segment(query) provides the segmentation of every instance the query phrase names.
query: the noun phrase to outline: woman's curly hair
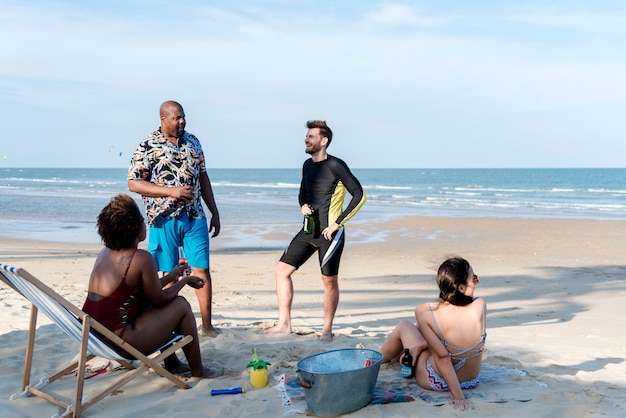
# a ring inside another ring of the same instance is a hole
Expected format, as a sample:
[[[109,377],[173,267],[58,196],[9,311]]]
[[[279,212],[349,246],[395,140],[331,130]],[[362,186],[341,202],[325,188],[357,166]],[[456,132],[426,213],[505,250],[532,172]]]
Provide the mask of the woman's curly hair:
[[[118,194],[103,208],[97,218],[97,230],[105,246],[113,250],[119,250],[133,247],[144,227],[144,219],[138,206],[134,200],[129,196],[125,194]]]
[[[462,306],[470,304],[473,300],[473,298],[464,294],[459,290],[459,286],[467,283],[470,265],[468,261],[460,257],[452,257],[444,261],[440,266],[437,273],[437,282],[440,292],[439,296],[442,301],[447,301],[453,305]]]

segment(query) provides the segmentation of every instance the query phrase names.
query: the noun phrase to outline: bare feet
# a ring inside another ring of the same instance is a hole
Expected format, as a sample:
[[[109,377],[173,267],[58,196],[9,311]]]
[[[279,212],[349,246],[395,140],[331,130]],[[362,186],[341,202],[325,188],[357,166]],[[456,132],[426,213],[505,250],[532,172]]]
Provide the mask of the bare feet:
[[[260,331],[261,334],[273,334],[277,333],[282,334],[291,334],[293,329],[289,326],[274,325],[276,326],[274,326]]]
[[[333,338],[332,332],[323,332],[320,337],[320,341],[329,343],[332,342]]]
[[[219,377],[223,375],[223,371],[222,369],[212,368],[207,368],[203,367],[201,376],[192,376],[189,381],[196,381],[202,379],[209,379]]]
[[[216,338],[221,332],[217,329],[212,326],[208,329],[206,329],[203,327],[199,330],[198,334],[201,336],[207,336],[212,338]]]
[[[355,348],[359,349],[363,349],[366,347],[361,343],[357,343],[355,346]]]

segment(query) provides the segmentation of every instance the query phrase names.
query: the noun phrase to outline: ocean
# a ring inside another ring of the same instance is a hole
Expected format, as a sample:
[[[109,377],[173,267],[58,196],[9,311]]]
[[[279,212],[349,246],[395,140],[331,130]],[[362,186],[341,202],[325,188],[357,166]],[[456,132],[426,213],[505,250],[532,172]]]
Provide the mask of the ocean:
[[[352,169],[366,191],[369,200],[350,223],[373,222],[407,216],[545,218],[565,218],[611,220],[626,220],[626,169]],[[139,196],[127,190],[126,169],[68,168],[1,168],[0,173],[0,235],[6,237],[69,242],[100,242],[95,230],[95,220],[101,208],[117,193],[130,193],[143,208]],[[295,232],[302,220],[297,199],[301,169],[208,169],[220,213],[222,228],[237,232],[240,245],[257,245],[255,238],[277,228],[290,228]]]

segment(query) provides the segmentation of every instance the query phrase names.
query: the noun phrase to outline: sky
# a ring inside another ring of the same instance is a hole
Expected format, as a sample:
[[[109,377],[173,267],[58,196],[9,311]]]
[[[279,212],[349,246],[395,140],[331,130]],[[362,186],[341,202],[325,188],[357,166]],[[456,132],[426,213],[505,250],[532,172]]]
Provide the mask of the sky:
[[[308,156],[304,152],[305,122],[311,119],[325,119],[335,134],[328,151],[355,168],[461,168],[624,167],[626,148],[626,3],[621,0],[398,1],[338,0],[183,0],[179,1],[143,0],[0,0],[0,111],[3,117],[0,139],[0,167],[127,167],[132,153],[143,137],[159,127],[158,106],[167,99],[182,103],[187,117],[187,130],[200,138],[209,168],[299,168]]]

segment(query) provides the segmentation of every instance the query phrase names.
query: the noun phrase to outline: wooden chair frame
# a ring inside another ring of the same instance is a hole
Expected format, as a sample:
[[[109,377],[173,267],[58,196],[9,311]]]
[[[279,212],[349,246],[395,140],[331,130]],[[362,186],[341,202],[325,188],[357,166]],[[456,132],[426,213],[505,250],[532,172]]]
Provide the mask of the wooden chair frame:
[[[183,380],[169,372],[158,363],[193,340],[193,336],[176,335],[162,347],[150,355],[145,355],[57,293],[45,284],[23,269],[0,264],[0,279],[32,303],[21,393],[13,395],[12,399],[30,395],[38,396],[66,410],[60,416],[80,417],[82,412],[115,391],[122,386],[150,369],[168,379],[180,388],[187,389],[191,388]],[[40,382],[33,387],[30,383],[38,315],[39,309],[79,344],[78,358],[70,365],[50,376],[42,378]],[[95,357],[100,357],[118,362],[125,368],[130,369],[117,380],[98,393],[91,395],[89,399],[83,399],[86,362]],[[73,403],[69,403],[40,390],[76,369],[76,385]],[[131,359],[119,353],[129,353]],[[140,362],[136,368],[132,363],[136,361]]]

